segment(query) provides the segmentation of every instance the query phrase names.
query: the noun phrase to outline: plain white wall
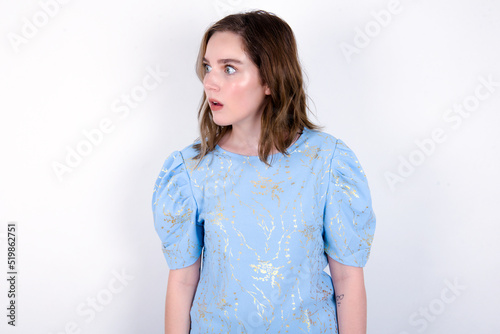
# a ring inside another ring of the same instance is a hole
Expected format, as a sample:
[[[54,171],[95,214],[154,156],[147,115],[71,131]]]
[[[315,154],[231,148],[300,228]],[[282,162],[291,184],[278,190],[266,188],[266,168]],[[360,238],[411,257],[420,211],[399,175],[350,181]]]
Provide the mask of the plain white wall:
[[[0,1],[0,79],[0,141],[2,157],[0,180],[0,240],[2,277],[6,276],[7,222],[18,223],[18,325],[15,330],[6,324],[6,309],[2,307],[1,333],[162,333],[168,271],[152,221],[151,200],[154,183],[166,155],[191,143],[197,135],[197,111],[203,87],[194,73],[194,63],[204,29],[228,13],[261,8],[276,13],[289,23],[295,32],[311,98],[312,121],[328,126],[326,131],[345,141],[355,151],[369,179],[378,222],[371,257],[365,269],[369,308],[368,333],[399,334],[430,333],[497,333],[500,329],[497,319],[500,265],[499,220],[494,214],[499,197],[500,53],[500,2],[491,0],[383,1],[254,1],[250,0],[174,1],[70,1],[66,0]],[[6,305],[7,280],[0,279],[1,305]],[[79,161],[67,153],[77,149],[89,153]],[[58,176],[53,167],[72,164]],[[89,145],[85,133],[93,134],[94,144]],[[107,132],[100,138],[94,129]]]

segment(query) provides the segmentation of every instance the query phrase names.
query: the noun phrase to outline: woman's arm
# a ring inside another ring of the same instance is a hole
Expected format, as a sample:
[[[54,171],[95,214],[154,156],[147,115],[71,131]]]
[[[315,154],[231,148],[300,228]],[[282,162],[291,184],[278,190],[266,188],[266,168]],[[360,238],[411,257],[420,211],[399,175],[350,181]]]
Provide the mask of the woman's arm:
[[[367,308],[366,293],[365,289],[363,267],[358,267],[350,266],[342,264],[328,256],[328,261],[334,287],[337,306],[337,315],[339,330],[339,334],[366,334],[367,320]]]
[[[201,257],[201,255],[194,264],[181,269],[170,270],[168,281],[165,308],[165,334],[189,334],[190,330],[190,312],[195,293],[199,282]]]

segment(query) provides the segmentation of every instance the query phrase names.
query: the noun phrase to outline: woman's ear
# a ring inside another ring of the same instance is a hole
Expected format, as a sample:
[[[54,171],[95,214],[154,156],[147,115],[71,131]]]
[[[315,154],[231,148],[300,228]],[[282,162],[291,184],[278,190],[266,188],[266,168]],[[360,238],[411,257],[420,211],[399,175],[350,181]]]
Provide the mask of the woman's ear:
[[[271,95],[271,92],[269,87],[266,83],[265,88],[265,94],[267,95]]]

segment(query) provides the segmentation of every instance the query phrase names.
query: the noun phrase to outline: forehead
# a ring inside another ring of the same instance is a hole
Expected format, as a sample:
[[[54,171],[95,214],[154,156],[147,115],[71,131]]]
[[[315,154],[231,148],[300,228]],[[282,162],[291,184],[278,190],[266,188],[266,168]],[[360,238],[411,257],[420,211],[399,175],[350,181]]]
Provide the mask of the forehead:
[[[243,60],[247,57],[243,48],[243,44],[241,36],[237,35],[236,33],[230,32],[224,32],[215,32],[209,39],[205,53],[205,57],[209,60],[216,60],[222,58],[235,58],[237,57]]]

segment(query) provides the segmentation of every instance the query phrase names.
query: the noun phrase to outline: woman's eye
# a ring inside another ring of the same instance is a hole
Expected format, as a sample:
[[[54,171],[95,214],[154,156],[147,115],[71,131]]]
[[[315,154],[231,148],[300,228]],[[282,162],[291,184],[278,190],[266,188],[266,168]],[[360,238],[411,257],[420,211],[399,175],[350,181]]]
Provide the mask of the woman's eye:
[[[236,71],[233,67],[228,65],[227,67],[226,65],[226,73],[228,74],[232,74],[236,72]]]
[[[236,72],[236,71],[233,66],[227,65],[226,65],[225,69],[225,73],[230,74],[232,74]],[[207,73],[211,71],[211,66],[205,63],[203,66],[206,74]]]

